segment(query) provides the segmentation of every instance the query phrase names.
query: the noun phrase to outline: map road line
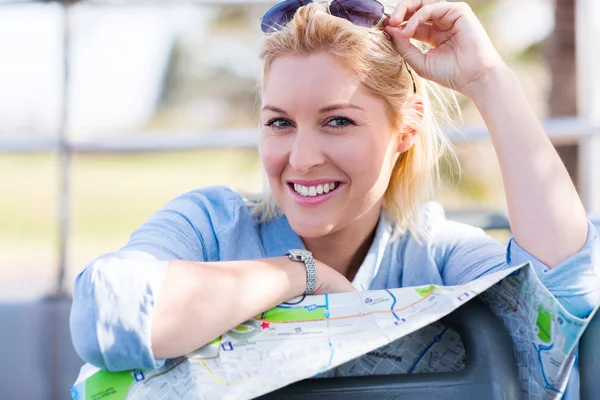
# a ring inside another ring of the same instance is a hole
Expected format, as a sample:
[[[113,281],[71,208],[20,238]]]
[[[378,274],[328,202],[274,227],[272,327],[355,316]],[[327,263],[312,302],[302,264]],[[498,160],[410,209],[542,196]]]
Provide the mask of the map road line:
[[[368,316],[368,315],[379,314],[393,313],[401,311],[409,308],[427,299],[432,295],[428,295],[406,306],[397,309],[389,310],[379,310],[358,314],[336,317],[331,317],[319,319],[309,320],[280,321],[268,321],[268,319],[262,319],[259,317],[254,317],[255,320],[259,321],[263,320],[267,322],[275,324],[298,323],[314,322],[318,321],[337,320],[347,319]]]

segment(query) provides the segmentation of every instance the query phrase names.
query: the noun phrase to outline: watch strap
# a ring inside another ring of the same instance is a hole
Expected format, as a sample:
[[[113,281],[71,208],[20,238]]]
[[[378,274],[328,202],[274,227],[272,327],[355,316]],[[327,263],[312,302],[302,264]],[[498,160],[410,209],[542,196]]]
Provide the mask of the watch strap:
[[[305,250],[289,250],[284,254],[291,260],[297,262],[301,262],[305,265],[307,278],[306,283],[306,287],[303,295],[312,295],[316,288],[317,273],[315,260],[310,252]]]
[[[316,266],[314,259],[311,254],[310,256],[303,256],[303,261],[306,267],[307,279],[306,289],[305,290],[304,295],[312,295],[316,288],[316,281],[317,277]]]

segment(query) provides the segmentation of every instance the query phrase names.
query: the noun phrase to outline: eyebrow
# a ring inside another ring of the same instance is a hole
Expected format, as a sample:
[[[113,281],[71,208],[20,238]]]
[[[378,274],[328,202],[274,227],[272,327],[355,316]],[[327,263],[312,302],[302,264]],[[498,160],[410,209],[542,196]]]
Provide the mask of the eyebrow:
[[[362,107],[352,104],[347,103],[345,104],[336,104],[325,107],[319,110],[319,113],[324,113],[342,109],[350,108],[365,111]],[[287,115],[287,112],[284,110],[274,106],[268,105],[263,106],[263,111],[268,110],[278,113],[285,114]]]

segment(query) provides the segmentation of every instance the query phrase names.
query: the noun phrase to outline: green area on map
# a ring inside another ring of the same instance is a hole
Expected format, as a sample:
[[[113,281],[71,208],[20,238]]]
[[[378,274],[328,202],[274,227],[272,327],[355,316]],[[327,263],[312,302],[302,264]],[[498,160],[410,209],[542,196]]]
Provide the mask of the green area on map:
[[[538,309],[538,313],[536,323],[538,330],[537,334],[539,339],[548,344],[551,340],[551,327],[552,317],[550,312],[546,310],[541,304]]]
[[[275,307],[258,316],[259,318],[268,322],[287,322],[310,321],[321,320],[326,319],[325,312],[326,314],[326,309],[322,307],[320,308],[310,309],[305,307],[291,308],[283,308]]]
[[[241,332],[241,333],[250,331],[249,330],[249,327],[246,325],[240,325],[234,328],[236,332]]]
[[[86,400],[125,400],[129,389],[135,380],[131,372],[121,372],[117,373],[100,370],[94,374],[85,381],[85,386]]]
[[[435,287],[434,285],[431,285],[427,286],[415,288],[415,290],[420,296],[425,297],[429,296],[434,291]]]

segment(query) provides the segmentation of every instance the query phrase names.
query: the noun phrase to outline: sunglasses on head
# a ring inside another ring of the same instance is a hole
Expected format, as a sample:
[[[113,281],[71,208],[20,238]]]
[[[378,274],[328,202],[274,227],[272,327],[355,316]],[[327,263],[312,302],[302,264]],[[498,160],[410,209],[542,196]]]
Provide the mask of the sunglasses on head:
[[[334,16],[345,19],[358,26],[373,28],[381,24],[386,16],[384,5],[376,0],[333,0],[328,2],[328,13]],[[272,33],[281,30],[286,24],[292,20],[298,9],[315,1],[312,0],[286,0],[277,4],[267,11],[263,17],[261,22],[261,30],[265,33]]]
[[[370,28],[378,27],[384,20],[388,16],[385,12],[385,8],[383,4],[376,0],[327,0],[329,14],[349,21],[355,25]],[[284,28],[293,18],[298,9],[315,1],[313,0],[286,0],[277,4],[268,10],[261,19],[261,28],[262,32],[267,34],[277,32]],[[403,61],[412,81],[413,94],[417,92],[414,77],[406,61]]]

